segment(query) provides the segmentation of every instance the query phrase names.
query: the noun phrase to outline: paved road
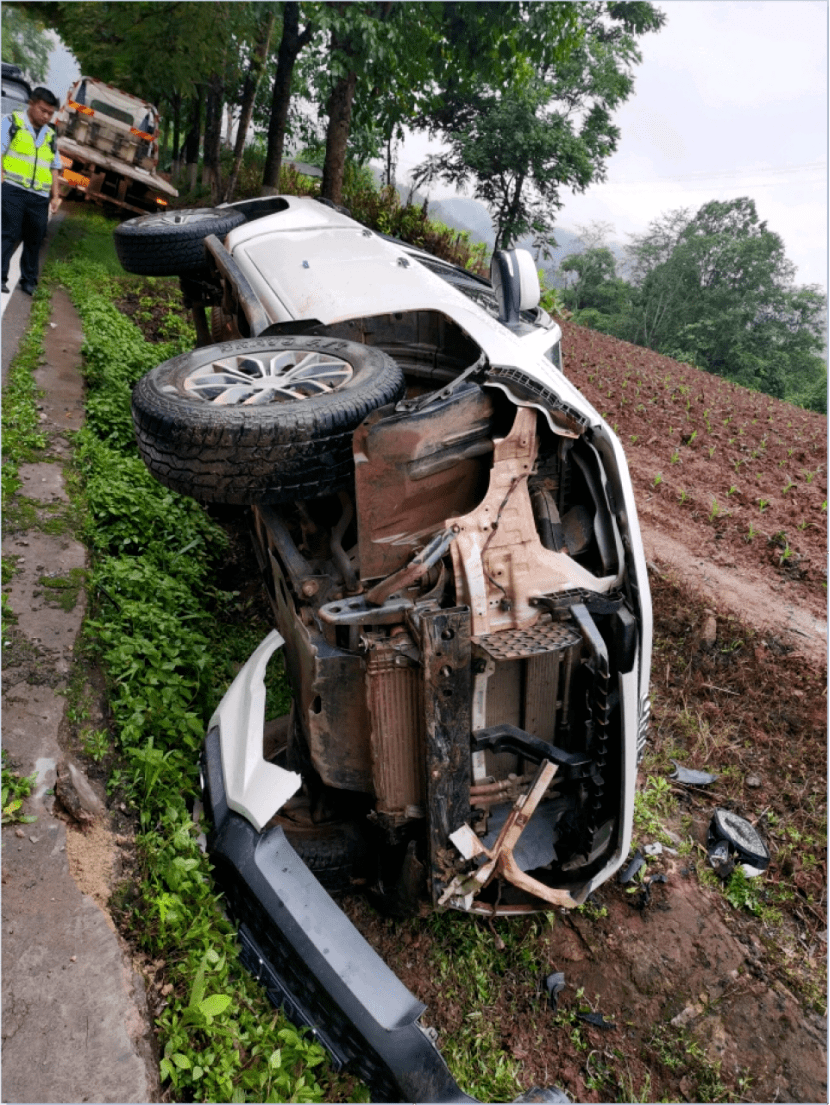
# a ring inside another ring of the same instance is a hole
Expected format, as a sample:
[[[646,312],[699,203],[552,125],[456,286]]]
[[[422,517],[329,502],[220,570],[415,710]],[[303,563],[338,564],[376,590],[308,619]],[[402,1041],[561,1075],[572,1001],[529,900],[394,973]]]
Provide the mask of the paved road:
[[[25,332],[31,311],[32,298],[21,291],[16,286],[19,275],[19,247],[11,261],[8,283],[10,293],[0,295],[2,302],[2,384],[5,385],[10,364],[16,352],[21,338]],[[41,271],[58,228],[67,214],[62,208],[51,217],[40,255]]]

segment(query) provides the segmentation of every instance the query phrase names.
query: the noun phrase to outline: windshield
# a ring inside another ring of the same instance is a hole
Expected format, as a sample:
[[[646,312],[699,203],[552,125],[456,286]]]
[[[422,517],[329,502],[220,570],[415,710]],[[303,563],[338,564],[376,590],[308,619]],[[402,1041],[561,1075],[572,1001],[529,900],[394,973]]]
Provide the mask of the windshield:
[[[93,99],[89,105],[95,112],[99,112],[127,125],[132,127],[135,123],[132,115],[115,107],[108,103],[99,99]]]

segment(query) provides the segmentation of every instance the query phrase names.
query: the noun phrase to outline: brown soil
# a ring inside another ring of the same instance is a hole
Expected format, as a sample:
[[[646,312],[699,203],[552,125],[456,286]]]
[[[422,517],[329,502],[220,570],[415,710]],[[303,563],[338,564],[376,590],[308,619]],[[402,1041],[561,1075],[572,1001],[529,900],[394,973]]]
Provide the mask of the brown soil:
[[[794,637],[789,643],[825,663],[827,592],[827,417],[806,411],[597,332],[565,323],[563,339],[569,376],[618,433],[628,456],[646,547],[668,563],[674,563],[722,608],[727,608],[761,629]]]

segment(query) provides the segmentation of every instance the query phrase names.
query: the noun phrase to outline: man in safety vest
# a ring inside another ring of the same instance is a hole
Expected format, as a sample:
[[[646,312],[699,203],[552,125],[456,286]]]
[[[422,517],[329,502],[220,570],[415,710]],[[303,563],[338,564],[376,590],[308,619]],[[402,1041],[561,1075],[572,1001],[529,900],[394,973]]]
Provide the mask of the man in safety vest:
[[[0,134],[0,148],[2,152],[2,292],[9,292],[7,282],[11,257],[22,240],[19,287],[27,294],[32,295],[38,281],[40,247],[47,230],[49,214],[56,212],[60,204],[59,181],[62,166],[54,130],[49,124],[59,103],[52,92],[41,86],[33,90],[27,109],[3,116]]]

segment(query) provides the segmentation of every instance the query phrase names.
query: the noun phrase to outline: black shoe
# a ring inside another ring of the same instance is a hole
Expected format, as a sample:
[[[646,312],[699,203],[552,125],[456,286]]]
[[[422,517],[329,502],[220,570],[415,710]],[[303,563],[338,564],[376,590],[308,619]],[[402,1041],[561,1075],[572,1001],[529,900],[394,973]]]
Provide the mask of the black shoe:
[[[18,286],[24,293],[30,296],[33,296],[35,290],[35,286],[29,284],[19,283]]]
[[[9,288],[6,282],[4,280],[2,283],[2,293],[9,293]]]

